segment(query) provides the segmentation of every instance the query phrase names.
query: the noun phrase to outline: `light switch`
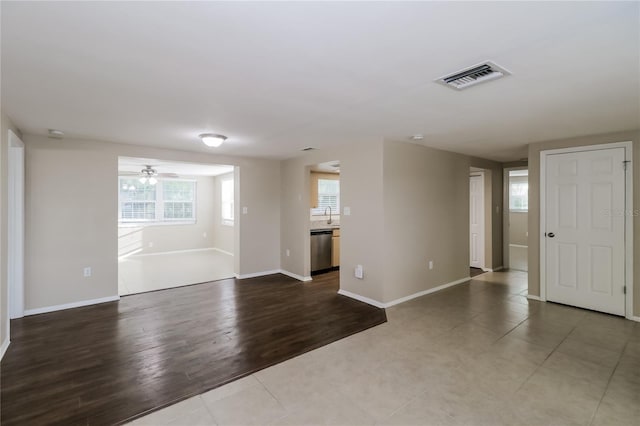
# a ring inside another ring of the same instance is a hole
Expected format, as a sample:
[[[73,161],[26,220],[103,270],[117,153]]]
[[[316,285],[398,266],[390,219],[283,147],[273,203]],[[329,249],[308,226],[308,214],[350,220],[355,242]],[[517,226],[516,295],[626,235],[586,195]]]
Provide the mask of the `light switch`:
[[[343,212],[343,213],[345,216],[349,216],[351,214],[350,207],[344,207]]]
[[[363,266],[361,265],[357,265],[355,268],[355,277],[359,279],[363,279]]]
[[[244,214],[248,214],[248,206],[247,208],[246,206],[242,208],[242,213]]]

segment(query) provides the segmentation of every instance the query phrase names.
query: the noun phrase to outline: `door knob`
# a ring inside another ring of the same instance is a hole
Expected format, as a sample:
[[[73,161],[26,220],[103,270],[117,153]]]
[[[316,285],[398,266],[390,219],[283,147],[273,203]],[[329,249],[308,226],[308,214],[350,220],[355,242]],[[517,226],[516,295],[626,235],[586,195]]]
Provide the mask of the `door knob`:
[[[555,236],[556,235],[552,232],[551,232],[547,234],[549,238],[554,238]]]

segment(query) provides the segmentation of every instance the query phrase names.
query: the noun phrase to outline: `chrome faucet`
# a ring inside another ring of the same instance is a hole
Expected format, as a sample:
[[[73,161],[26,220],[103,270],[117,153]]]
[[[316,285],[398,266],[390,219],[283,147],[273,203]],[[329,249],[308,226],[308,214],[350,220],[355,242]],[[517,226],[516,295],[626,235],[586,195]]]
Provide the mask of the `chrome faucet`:
[[[324,214],[326,217],[327,209],[329,210],[329,218],[327,222],[329,225],[332,223],[332,210],[331,206],[327,206],[325,209]]]

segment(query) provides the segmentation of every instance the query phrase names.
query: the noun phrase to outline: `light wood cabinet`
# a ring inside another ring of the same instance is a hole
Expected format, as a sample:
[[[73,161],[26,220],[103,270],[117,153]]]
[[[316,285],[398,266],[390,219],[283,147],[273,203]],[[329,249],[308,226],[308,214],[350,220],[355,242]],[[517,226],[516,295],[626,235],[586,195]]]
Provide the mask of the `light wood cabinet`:
[[[336,267],[340,265],[340,229],[334,229],[332,236],[332,267]]]

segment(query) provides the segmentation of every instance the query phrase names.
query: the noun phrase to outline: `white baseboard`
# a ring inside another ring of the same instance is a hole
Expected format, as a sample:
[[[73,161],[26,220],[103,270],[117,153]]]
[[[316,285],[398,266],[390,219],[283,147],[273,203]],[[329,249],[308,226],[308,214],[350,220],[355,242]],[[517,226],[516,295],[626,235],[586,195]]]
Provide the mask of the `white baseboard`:
[[[540,296],[533,295],[529,294],[528,293],[526,297],[529,299],[539,301],[543,301]]]
[[[640,322],[640,316],[629,316],[631,317],[627,317],[627,319],[638,322]]]
[[[338,292],[338,294],[357,300],[371,305],[380,308],[384,308],[385,304],[381,302],[354,293],[341,289]]]
[[[245,274],[234,274],[237,279],[243,279],[259,277],[269,275],[277,274],[281,272],[280,268],[275,270],[272,270],[253,273]]]
[[[81,301],[58,305],[45,307],[41,308],[29,309],[24,311],[24,315],[27,316],[51,312],[68,309],[92,305],[103,303],[116,301],[120,300],[120,296],[110,296],[103,298],[88,300]]]
[[[228,255],[233,257],[235,255],[232,253],[215,247],[210,249],[214,250],[220,252],[220,253]]]
[[[419,292],[385,303],[385,308],[393,306],[410,300],[448,288],[468,281],[472,278],[470,277],[466,277],[442,285]]]
[[[497,272],[504,269],[503,265],[498,267],[494,268],[481,268],[483,271],[488,272]]]
[[[451,287],[468,281],[472,278],[470,277],[466,277],[461,279],[457,280],[432,288],[422,291],[385,303],[384,303],[341,289],[337,293],[357,300],[358,300],[380,308],[387,308],[407,301]]]
[[[176,250],[159,252],[136,254],[130,256],[143,257],[152,256],[171,254],[185,253],[203,251],[214,250],[222,252],[226,254],[232,254],[228,252],[225,252],[219,249],[211,247],[207,247],[205,248],[198,248],[192,249]],[[126,257],[130,257],[127,255],[119,257],[121,259]]]
[[[0,361],[3,358],[10,344],[10,340],[8,336],[7,337],[0,347]]]
[[[297,274],[292,273],[288,271],[280,269],[275,270],[271,270],[253,273],[245,274],[234,274],[236,279],[242,279],[253,278],[270,275],[277,274],[282,274],[296,279],[305,282],[312,281],[312,278],[309,276],[305,277]]]
[[[303,276],[284,270],[280,269],[280,273],[285,275],[303,282],[307,282],[312,281],[312,277],[310,276]]]

